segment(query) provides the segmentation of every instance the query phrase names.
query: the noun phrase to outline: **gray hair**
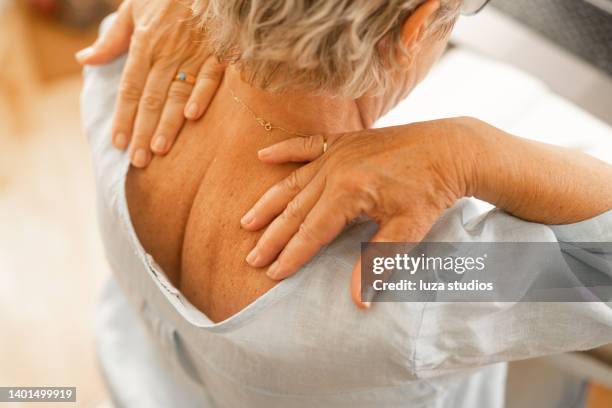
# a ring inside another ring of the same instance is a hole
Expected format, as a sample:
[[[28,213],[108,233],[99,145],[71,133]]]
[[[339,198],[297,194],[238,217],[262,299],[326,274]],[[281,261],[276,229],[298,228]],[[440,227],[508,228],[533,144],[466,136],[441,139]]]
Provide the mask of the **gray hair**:
[[[220,59],[236,63],[249,83],[264,89],[275,91],[288,87],[298,88],[308,91],[356,98],[368,92],[376,92],[385,89],[390,78],[389,71],[395,64],[398,52],[407,52],[401,48],[401,30],[403,22],[424,0],[195,0],[193,6],[194,11],[207,31],[209,40]],[[430,29],[446,34],[452,27],[458,11],[458,0],[441,0],[441,7]]]

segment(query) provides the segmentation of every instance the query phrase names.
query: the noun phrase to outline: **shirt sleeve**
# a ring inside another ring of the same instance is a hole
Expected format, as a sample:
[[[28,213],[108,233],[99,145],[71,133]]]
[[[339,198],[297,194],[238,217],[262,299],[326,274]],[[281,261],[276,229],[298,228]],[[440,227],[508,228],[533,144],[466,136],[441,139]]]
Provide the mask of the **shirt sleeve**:
[[[86,136],[91,146],[101,148],[110,137],[113,113],[116,101],[119,84],[124,65],[126,60],[126,56],[122,56],[107,64],[98,66],[86,66],[83,71],[84,82],[80,100],[81,113],[81,117]],[[105,33],[116,16],[113,14],[105,18],[101,24],[99,32],[101,36]]]
[[[422,323],[417,337],[413,363],[418,376],[426,378],[504,361],[511,361],[559,353],[589,349],[612,342],[612,303],[603,301],[586,302],[468,302],[427,303],[424,309]],[[612,242],[612,210],[588,220],[569,225],[549,226],[523,221],[497,209],[474,217],[474,206],[465,200],[447,212],[430,233],[429,240],[455,242],[550,242],[555,243]],[[589,246],[584,244],[576,254],[572,253],[571,262],[582,262],[581,266],[590,268],[590,273],[611,273],[611,253],[601,250],[612,245]],[[563,253],[558,256],[565,260]]]

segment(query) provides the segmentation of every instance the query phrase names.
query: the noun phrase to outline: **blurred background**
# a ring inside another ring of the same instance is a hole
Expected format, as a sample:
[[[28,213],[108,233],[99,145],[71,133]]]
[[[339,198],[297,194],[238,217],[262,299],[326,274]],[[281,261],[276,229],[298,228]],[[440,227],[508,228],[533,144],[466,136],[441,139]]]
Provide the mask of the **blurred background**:
[[[100,19],[114,8],[114,3],[102,0],[0,0],[0,324],[0,385],[5,386],[77,386],[78,405],[85,407],[109,407],[103,384],[98,372],[94,348],[94,314],[97,295],[108,273],[97,231],[91,168],[88,151],[79,123],[80,68],[72,57],[75,52],[94,41]]]
[[[94,41],[100,19],[114,9],[120,0],[0,0],[0,325],[0,386],[77,386],[78,407],[112,408],[97,367],[94,336],[95,308],[98,295],[109,273],[98,236],[91,162],[79,120],[80,69],[72,55]],[[400,106],[380,121],[379,126],[447,116],[472,115],[522,136],[570,147],[612,162],[612,0],[496,0],[476,17],[461,19],[452,38],[452,46],[426,82]],[[572,353],[512,364],[508,380],[508,407],[612,407],[612,350],[610,346],[585,353]],[[554,399],[564,401],[563,405],[551,405]]]

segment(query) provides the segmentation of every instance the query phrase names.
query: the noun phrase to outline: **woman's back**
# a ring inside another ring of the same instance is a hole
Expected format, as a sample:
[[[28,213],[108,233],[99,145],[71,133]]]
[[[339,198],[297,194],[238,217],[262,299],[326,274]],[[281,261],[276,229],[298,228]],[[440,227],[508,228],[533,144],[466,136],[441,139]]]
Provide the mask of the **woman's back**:
[[[289,169],[264,169],[264,165],[257,162],[255,145],[262,143],[245,132],[241,135],[231,134],[223,123],[214,121],[221,114],[213,102],[209,112],[202,121],[185,126],[172,151],[165,157],[156,157],[146,170],[132,168],[128,175],[126,191],[133,223],[143,245],[155,258],[174,284],[200,309],[215,321],[222,320],[240,309],[274,285],[264,273],[249,266],[243,259],[256,242],[258,234],[249,233],[240,228],[239,220],[265,188],[286,175]],[[251,154],[235,148],[252,145]]]
[[[262,234],[249,232],[240,228],[240,219],[268,188],[288,175],[297,165],[269,166],[257,160],[257,150],[292,136],[280,130],[269,132],[260,127],[244,106],[236,102],[231,95],[235,88],[242,90],[243,96],[252,90],[240,81],[237,73],[230,70],[215,99],[202,120],[187,125],[181,132],[171,152],[166,157],[156,157],[146,169],[130,169],[127,180],[126,193],[134,228],[145,249],[153,256],[171,280],[195,306],[204,312],[214,321],[222,320],[242,309],[275,284],[262,269],[251,268],[244,259]],[[293,128],[295,122],[311,129],[314,122],[319,130],[355,130],[360,124],[355,107],[340,101],[345,107],[336,107],[333,123],[328,126],[312,103],[302,100],[295,100],[295,107],[281,114],[285,126]],[[279,95],[290,103],[292,98]],[[317,108],[331,110],[329,105]],[[265,98],[274,97],[260,93]]]

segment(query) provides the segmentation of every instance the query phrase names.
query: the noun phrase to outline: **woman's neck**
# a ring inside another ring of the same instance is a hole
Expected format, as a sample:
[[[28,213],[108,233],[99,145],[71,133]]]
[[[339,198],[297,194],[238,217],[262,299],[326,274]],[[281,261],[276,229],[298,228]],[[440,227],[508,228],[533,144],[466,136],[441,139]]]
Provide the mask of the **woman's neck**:
[[[237,106],[239,115],[233,119],[240,122],[245,120],[257,124],[256,117],[262,118],[276,127],[280,127],[286,130],[274,129],[284,139],[297,135],[301,135],[341,133],[362,130],[364,126],[357,104],[354,100],[317,95],[295,91],[288,91],[280,93],[270,92],[253,87],[241,79],[240,74],[235,68],[231,67],[226,71],[226,76],[219,92],[224,93],[229,93],[229,102],[235,105],[233,112]]]

